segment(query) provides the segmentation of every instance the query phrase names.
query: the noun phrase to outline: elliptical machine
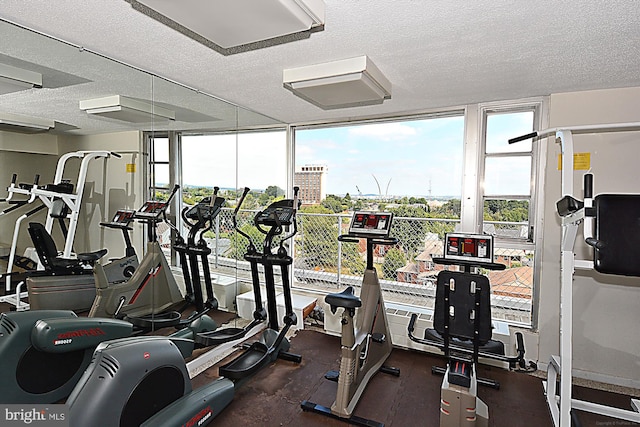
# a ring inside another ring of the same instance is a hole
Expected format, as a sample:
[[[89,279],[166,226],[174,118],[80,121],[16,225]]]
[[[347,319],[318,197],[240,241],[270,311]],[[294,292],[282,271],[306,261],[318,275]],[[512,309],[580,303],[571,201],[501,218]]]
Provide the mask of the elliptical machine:
[[[330,408],[306,400],[301,403],[302,410],[314,412],[356,425],[367,426],[383,426],[384,424],[353,415],[354,410],[368,383],[375,373],[379,371],[399,376],[400,372],[395,368],[382,366],[392,351],[391,339],[382,292],[376,270],[373,263],[375,245],[397,245],[397,239],[389,236],[393,217],[393,213],[379,212],[354,212],[348,234],[339,236],[339,241],[357,243],[359,238],[366,238],[367,263],[361,287],[361,297],[354,296],[354,289],[350,286],[342,292],[326,295],[325,302],[331,306],[331,311],[335,314],[338,308],[343,308],[341,323],[342,327],[341,340],[342,358],[339,372],[329,371],[324,378],[338,382],[336,400]],[[356,308],[360,309],[356,318]]]
[[[424,340],[413,335],[417,314],[412,314],[408,327],[408,336],[412,341],[441,348],[448,359],[446,370],[436,367],[431,368],[434,374],[444,374],[441,390],[440,413],[440,427],[487,427],[489,423],[488,407],[477,395],[478,384],[498,389],[499,385],[496,381],[476,377],[476,370],[479,356],[507,362],[512,370],[518,365],[525,369],[523,336],[520,332],[516,332],[517,346],[517,356],[506,356],[503,343],[491,339],[492,334],[490,288],[489,280],[484,274],[472,273],[472,269],[504,270],[507,266],[493,262],[493,236],[455,233],[445,234],[445,249],[443,258],[433,258],[434,263],[461,266],[463,271],[443,270],[438,274],[433,329],[425,329]]]
[[[153,427],[206,425],[232,401],[236,389],[269,363],[281,358],[300,363],[301,357],[287,352],[290,344],[284,335],[297,320],[292,308],[288,269],[293,261],[284,245],[285,240],[295,235],[297,230],[295,217],[298,203],[298,187],[294,191],[294,199],[279,200],[255,215],[254,223],[259,230],[266,234],[262,252],[258,251],[247,234],[241,232],[250,242],[245,259],[250,262],[258,312],[263,311],[260,305],[259,276],[258,265],[263,265],[267,291],[269,328],[264,331],[260,339],[244,350],[239,357],[219,368],[220,378],[193,392],[183,358],[193,345],[191,340],[150,337],[117,340],[104,343],[97,348],[92,362],[68,399],[70,427],[83,427],[99,421],[103,427],[138,425]],[[278,324],[273,265],[281,266],[283,291],[285,298],[286,313],[283,327],[280,331]],[[277,252],[272,252],[273,239],[293,225],[293,231],[281,239]],[[245,189],[243,200],[249,189]]]
[[[197,312],[203,312],[207,309],[218,309],[218,302],[214,296],[208,259],[211,250],[203,237],[204,233],[212,228],[214,220],[220,212],[225,203],[225,199],[217,196],[220,187],[214,187],[213,196],[204,198],[194,206],[184,208],[181,214],[183,221],[190,229],[186,241],[178,231],[173,246],[179,256],[186,289],[185,301],[186,305],[195,304]],[[198,261],[200,258],[207,297],[207,301],[203,299]]]

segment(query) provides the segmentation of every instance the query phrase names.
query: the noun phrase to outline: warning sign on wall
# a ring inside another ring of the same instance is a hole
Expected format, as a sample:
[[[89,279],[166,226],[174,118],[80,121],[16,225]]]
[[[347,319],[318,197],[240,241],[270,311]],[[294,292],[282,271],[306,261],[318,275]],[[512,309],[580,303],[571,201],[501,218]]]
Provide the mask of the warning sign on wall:
[[[575,170],[589,170],[591,166],[590,165],[590,152],[583,152],[581,153],[574,153],[574,157],[573,162],[574,163],[573,168]],[[558,154],[558,170],[562,170],[562,156]]]

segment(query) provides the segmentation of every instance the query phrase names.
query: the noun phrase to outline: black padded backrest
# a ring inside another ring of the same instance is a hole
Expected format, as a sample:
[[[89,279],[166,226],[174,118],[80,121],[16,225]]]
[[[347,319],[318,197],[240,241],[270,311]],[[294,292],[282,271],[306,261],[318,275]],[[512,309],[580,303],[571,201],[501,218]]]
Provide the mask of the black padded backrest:
[[[594,200],[594,206],[596,210],[595,229],[595,237],[602,245],[601,249],[594,250],[594,266],[598,272],[610,274],[632,276],[640,276],[640,195],[618,194],[600,194]]]
[[[475,307],[476,293],[472,292],[472,283],[475,284],[475,292],[480,292],[480,302],[479,313],[475,314],[479,317],[479,344],[483,345],[491,339],[492,333],[490,293],[490,285],[487,276],[453,271],[442,271],[438,274],[434,318],[434,328],[439,334],[444,336],[445,316],[449,315],[449,336],[469,340],[474,340],[474,320],[471,315]],[[445,288],[452,284],[453,289],[449,289],[449,307],[445,301]]]
[[[57,249],[53,239],[42,224],[34,222],[30,222],[29,225],[28,230],[39,257],[40,261],[47,271],[53,268],[52,264],[52,260],[58,257]]]
[[[67,204],[62,199],[58,198],[54,198],[50,210],[50,216],[57,219],[63,218],[62,219],[66,218],[69,213],[69,208]]]

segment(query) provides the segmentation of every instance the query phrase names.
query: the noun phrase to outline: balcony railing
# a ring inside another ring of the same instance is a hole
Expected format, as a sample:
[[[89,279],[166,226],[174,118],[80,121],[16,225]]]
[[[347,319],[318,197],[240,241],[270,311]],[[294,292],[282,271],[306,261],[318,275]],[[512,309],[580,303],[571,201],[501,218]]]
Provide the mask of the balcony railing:
[[[395,247],[379,246],[375,249],[374,259],[386,300],[401,303],[432,308],[434,303],[436,274],[444,267],[433,264],[432,258],[443,254],[443,235],[454,230],[460,220],[426,218],[395,217],[391,233],[400,242]],[[342,243],[338,241],[338,235],[346,233],[351,216],[346,214],[320,214],[298,213],[298,233],[295,238],[293,287],[328,292],[333,292],[347,285],[359,286],[365,266],[365,244]],[[531,322],[533,275],[533,251],[523,244],[521,249],[496,247],[495,260],[508,266],[504,271],[488,271],[492,290],[492,313],[494,318],[529,326]],[[215,228],[205,235],[212,252],[209,259],[212,269],[223,274],[237,275],[241,280],[250,281],[249,266],[243,259],[248,241],[232,231],[232,209],[223,209],[216,219]],[[243,210],[238,215],[238,226],[249,233],[258,247],[262,242],[262,236],[252,225],[256,211]],[[523,224],[505,224],[495,223],[495,229],[516,229]]]

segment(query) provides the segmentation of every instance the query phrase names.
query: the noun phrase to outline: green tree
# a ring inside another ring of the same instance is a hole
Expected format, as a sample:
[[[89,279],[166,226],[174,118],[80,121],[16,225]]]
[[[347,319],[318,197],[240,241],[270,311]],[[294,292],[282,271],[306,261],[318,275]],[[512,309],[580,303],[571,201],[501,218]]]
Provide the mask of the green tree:
[[[264,193],[268,195],[272,198],[280,197],[285,195],[285,191],[279,187],[274,185],[270,185],[265,189]]]
[[[335,213],[339,213],[344,211],[346,209],[343,205],[343,199],[337,196],[333,195],[327,195],[320,205]]]
[[[403,251],[397,248],[391,248],[386,252],[384,260],[382,267],[383,277],[389,280],[397,280],[396,270],[405,266],[407,261],[405,255]]]
[[[402,247],[406,252],[409,259],[413,259],[417,255],[419,250],[422,248],[427,231],[427,221],[420,221],[395,219],[392,228],[392,235],[397,237],[401,241]],[[422,218],[426,218],[427,214],[423,208],[406,205],[401,205],[396,208],[389,209],[395,217]]]
[[[299,232],[297,238],[300,243],[298,256],[302,257],[307,268],[316,268],[333,271],[337,270],[338,243],[337,239],[339,231],[338,226],[338,222],[335,216],[313,215],[302,215],[298,218],[300,222],[298,228]],[[325,207],[321,206],[309,206],[301,209],[301,212],[305,214],[333,214],[333,212]]]
[[[342,256],[342,265],[344,273],[358,276],[364,274],[366,263],[362,255],[358,250],[358,244],[350,243],[344,243],[343,241],[341,250]]]

